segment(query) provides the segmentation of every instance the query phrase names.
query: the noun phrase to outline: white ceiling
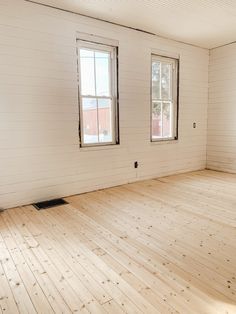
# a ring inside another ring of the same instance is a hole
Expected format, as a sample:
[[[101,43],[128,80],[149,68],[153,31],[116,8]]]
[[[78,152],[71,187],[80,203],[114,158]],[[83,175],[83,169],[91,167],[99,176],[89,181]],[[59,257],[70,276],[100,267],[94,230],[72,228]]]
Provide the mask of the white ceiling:
[[[37,2],[49,5],[98,18],[154,33],[169,38],[207,48],[211,48],[229,43],[236,40],[236,0],[34,0]]]

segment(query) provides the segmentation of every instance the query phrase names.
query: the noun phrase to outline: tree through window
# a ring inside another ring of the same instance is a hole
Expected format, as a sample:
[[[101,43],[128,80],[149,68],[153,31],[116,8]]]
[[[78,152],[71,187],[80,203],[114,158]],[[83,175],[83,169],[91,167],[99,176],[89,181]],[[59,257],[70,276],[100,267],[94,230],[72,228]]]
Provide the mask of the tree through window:
[[[151,126],[151,140],[153,141],[177,139],[177,102],[178,92],[177,88],[178,68],[178,60],[170,58],[160,57],[156,55],[152,55],[152,80],[151,107],[152,113]]]

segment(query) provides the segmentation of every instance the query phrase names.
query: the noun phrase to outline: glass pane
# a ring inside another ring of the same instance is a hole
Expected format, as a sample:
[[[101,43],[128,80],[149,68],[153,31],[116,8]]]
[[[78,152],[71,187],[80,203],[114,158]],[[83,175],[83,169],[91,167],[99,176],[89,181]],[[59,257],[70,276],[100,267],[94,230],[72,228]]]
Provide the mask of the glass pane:
[[[170,137],[172,136],[171,131],[171,103],[169,102],[163,102],[162,116],[163,128],[163,137]]]
[[[162,107],[161,102],[156,102],[154,101],[152,105],[152,138],[158,138],[162,137]]]
[[[152,63],[152,99],[160,99],[160,62],[155,62],[157,61],[153,62]]]
[[[109,67],[110,53],[106,52],[95,52],[96,75],[96,95],[99,96],[108,96],[110,95],[110,91],[109,84],[110,86],[109,75]]]
[[[81,78],[80,76],[81,84],[81,94],[84,95],[89,95],[94,96],[95,94],[95,86],[94,67],[94,52],[90,50],[82,49],[80,49],[80,64]]]
[[[161,98],[166,100],[170,100],[171,98],[170,79],[171,81],[171,65],[163,62],[161,64],[161,92],[162,96]]]
[[[99,99],[98,102],[98,110],[99,130],[99,141],[102,142],[112,142],[112,119],[111,100],[109,99]]]
[[[98,143],[99,139],[98,138],[98,134],[97,113],[97,100],[95,99],[83,98],[82,101],[82,107],[83,123],[83,127],[84,143],[87,144],[94,143]]]

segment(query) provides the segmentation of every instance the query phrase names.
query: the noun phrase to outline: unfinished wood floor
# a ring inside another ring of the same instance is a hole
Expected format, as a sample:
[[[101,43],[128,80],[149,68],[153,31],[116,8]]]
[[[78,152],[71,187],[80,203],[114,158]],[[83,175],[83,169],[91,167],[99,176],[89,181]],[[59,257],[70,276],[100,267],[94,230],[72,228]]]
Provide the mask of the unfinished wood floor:
[[[69,205],[38,211],[31,206],[27,206],[8,210],[0,214],[0,313],[69,313],[73,312],[90,313],[200,313],[236,313],[236,175],[210,171],[196,172],[140,182],[67,198]]]

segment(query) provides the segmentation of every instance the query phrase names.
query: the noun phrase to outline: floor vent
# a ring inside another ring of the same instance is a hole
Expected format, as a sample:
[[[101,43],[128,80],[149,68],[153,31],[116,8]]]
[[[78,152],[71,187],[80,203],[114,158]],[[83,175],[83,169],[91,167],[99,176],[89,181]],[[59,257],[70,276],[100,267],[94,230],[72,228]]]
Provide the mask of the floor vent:
[[[67,204],[69,203],[65,201],[66,200],[59,198],[61,199],[55,199],[47,201],[46,201],[35,203],[32,205],[38,210],[40,210],[54,207]]]

